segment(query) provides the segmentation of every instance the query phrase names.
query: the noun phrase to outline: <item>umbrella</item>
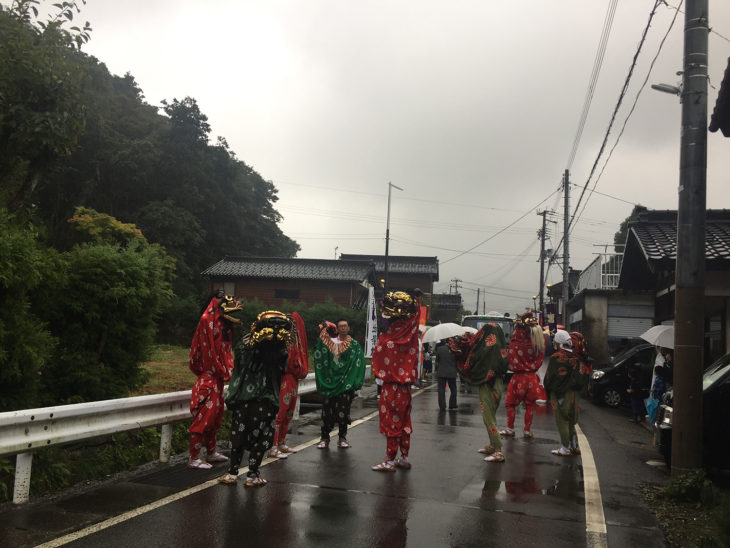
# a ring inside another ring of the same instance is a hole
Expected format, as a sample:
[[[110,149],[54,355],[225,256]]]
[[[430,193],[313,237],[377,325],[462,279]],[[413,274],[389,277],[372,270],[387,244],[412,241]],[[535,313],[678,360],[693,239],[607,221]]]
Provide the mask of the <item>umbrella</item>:
[[[641,338],[654,345],[666,348],[674,348],[674,325],[656,325],[640,335]]]
[[[443,323],[429,328],[423,336],[422,343],[434,343],[440,340],[447,339],[456,336],[462,335],[467,332],[474,333],[478,330],[471,327],[462,326],[455,323]]]

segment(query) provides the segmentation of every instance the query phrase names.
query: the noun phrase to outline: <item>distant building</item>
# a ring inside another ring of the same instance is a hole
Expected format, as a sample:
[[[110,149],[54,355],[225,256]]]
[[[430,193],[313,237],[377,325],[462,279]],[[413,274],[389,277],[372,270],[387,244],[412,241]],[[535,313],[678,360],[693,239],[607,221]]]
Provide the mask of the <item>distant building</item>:
[[[338,259],[271,258],[251,257],[226,257],[203,271],[202,276],[208,279],[211,292],[220,288],[236,298],[249,300],[257,299],[272,307],[280,306],[284,301],[311,304],[325,302],[329,299],[342,306],[360,308],[367,304],[367,288],[370,283],[377,288],[384,273],[384,257],[367,255],[343,255]],[[395,256],[389,258],[389,289],[411,289],[418,287],[428,294],[432,291],[434,281],[438,281],[438,259],[434,257],[420,257]]]

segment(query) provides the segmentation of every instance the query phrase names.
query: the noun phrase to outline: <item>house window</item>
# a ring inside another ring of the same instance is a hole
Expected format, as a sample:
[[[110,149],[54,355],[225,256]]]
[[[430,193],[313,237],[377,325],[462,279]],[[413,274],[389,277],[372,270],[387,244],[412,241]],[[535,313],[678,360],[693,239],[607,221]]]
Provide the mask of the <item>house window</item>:
[[[300,299],[300,289],[274,289],[274,297],[281,299]]]

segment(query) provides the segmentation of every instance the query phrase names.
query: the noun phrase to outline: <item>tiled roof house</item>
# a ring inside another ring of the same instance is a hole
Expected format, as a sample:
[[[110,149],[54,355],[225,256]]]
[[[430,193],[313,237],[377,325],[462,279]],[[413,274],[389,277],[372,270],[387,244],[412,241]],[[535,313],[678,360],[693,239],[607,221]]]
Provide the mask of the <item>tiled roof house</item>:
[[[248,300],[256,298],[270,306],[278,306],[285,300],[291,302],[304,302],[308,304],[324,302],[330,297],[335,303],[349,307],[360,307],[365,304],[367,293],[366,286],[368,282],[374,285],[382,278],[379,266],[384,266],[383,256],[360,255],[343,255],[337,260],[293,258],[226,257],[203,271],[202,275],[209,280],[211,291],[223,287],[227,294]],[[395,256],[389,258],[389,287],[395,289],[409,289],[419,287],[426,292],[431,292],[434,280],[438,280],[438,259],[434,257],[409,257]]]

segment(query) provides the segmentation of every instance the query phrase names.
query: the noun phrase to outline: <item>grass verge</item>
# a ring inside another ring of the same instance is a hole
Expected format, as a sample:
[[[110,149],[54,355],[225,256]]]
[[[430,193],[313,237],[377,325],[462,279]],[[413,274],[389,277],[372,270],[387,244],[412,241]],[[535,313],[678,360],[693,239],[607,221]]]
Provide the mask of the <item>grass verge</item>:
[[[645,498],[658,520],[668,546],[672,548],[697,547],[709,548],[730,546],[730,491],[707,479],[704,472],[700,470],[671,480],[667,487],[659,487],[654,485],[642,484],[641,488]]]

